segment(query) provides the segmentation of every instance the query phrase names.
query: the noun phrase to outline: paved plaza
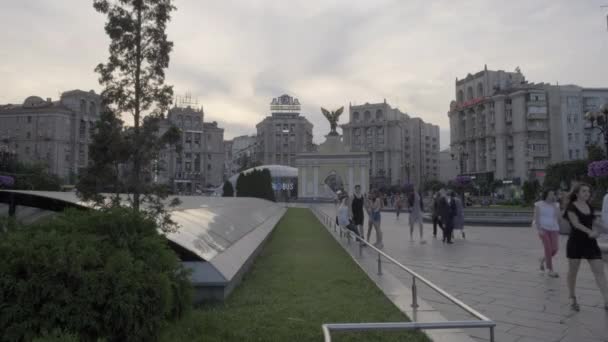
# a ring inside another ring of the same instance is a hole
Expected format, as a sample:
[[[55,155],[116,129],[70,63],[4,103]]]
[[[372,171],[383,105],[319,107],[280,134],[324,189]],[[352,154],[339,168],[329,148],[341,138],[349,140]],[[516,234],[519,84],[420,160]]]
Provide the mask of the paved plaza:
[[[383,213],[382,222],[385,252],[496,322],[496,342],[530,342],[535,341],[586,342],[608,341],[608,314],[603,308],[603,300],[587,263],[582,264],[578,279],[577,294],[582,309],[578,314],[569,309],[566,281],[567,261],[565,257],[566,237],[561,237],[559,254],[556,260],[556,269],[562,277],[554,279],[539,271],[538,259],[542,254],[542,246],[534,231],[526,227],[465,227],[467,240],[462,240],[458,231],[454,245],[444,245],[439,237],[433,240],[431,224],[425,224],[424,231],[427,244],[421,244],[416,233],[414,241],[410,241],[407,214],[402,214],[397,222],[394,213]],[[419,285],[419,295],[449,320],[472,319],[466,313],[425,287]],[[411,277],[396,267],[385,262],[384,269],[400,280],[405,286],[410,287]],[[488,330],[466,330],[477,341],[488,341]],[[334,216],[333,206],[324,206],[323,211]]]

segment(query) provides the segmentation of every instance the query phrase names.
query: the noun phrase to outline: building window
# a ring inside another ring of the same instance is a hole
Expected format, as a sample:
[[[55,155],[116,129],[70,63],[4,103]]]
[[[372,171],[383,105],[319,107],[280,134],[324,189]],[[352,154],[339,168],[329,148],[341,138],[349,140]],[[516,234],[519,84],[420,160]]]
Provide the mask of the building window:
[[[360,116],[359,112],[354,112],[353,115],[353,120],[354,122],[358,122],[360,120]]]
[[[192,170],[191,166],[191,162],[187,161],[185,163],[185,170],[186,172],[190,172]]]
[[[575,143],[578,143],[579,141],[579,133],[575,133]]]
[[[82,114],[86,114],[86,101],[83,99],[81,99],[80,102],[80,111]]]
[[[383,120],[383,114],[382,110],[377,110],[376,113],[376,119],[379,120]]]
[[[28,155],[30,154],[30,148],[31,147],[27,146],[25,148],[25,154]]]
[[[96,103],[94,102],[90,102],[89,112],[91,115],[95,115],[97,114]]]
[[[212,158],[211,154],[207,154],[207,159],[209,160],[213,159]]]
[[[568,133],[568,142],[572,142],[572,133]]]
[[[576,158],[579,159],[580,157],[579,153],[580,155],[580,152],[578,148],[576,151]]]
[[[191,160],[192,156],[192,154],[190,153],[185,153],[185,159],[187,160]]]
[[[474,98],[473,89],[473,88],[469,86],[467,89],[467,100],[470,100]]]
[[[27,132],[26,134],[26,138],[29,139],[31,138],[31,132]]]
[[[27,118],[27,123],[31,123],[32,122],[32,118],[33,117],[29,116]]]
[[[477,95],[478,97],[482,97],[484,96],[483,91],[483,87],[482,83],[478,83],[477,88]]]
[[[209,172],[212,168],[212,164],[207,164],[207,169]]]
[[[86,134],[86,122],[83,120],[80,121],[79,131],[79,135],[81,139],[84,139]]]
[[[573,157],[573,151],[571,150],[569,150],[569,159],[572,159]]]
[[[371,113],[369,111],[365,111],[364,114],[364,121],[369,122],[371,119]]]

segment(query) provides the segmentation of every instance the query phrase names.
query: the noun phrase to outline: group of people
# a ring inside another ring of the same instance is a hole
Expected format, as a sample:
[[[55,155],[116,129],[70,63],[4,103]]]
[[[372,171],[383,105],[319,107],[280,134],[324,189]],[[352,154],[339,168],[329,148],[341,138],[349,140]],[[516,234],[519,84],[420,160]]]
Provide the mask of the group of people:
[[[554,190],[543,190],[540,200],[535,203],[534,216],[532,225],[536,230],[543,246],[544,254],[539,260],[540,270],[548,270],[548,276],[556,278],[560,276],[554,269],[553,259],[558,251],[560,226],[568,227],[570,232],[566,248],[566,255],[568,259],[568,268],[567,283],[572,310],[580,311],[575,291],[578,272],[582,260],[587,260],[604,300],[605,309],[608,310],[608,282],[605,275],[601,252],[597,240],[600,235],[599,227],[608,227],[608,193],[604,199],[601,222],[595,222],[596,218],[594,209],[590,203],[591,189],[589,185],[581,183],[573,187],[570,193],[559,200]],[[375,190],[366,195],[361,192],[361,187],[357,185],[352,196],[342,193],[338,194],[337,223],[343,228],[352,230],[359,239],[370,240],[372,230],[376,231],[375,247],[383,248],[383,236],[381,228],[381,212],[384,202],[382,194]],[[462,201],[456,193],[443,189],[433,196],[431,210],[433,225],[433,236],[437,237],[437,226],[443,231],[443,243],[452,244],[454,230],[461,230],[462,238],[465,238],[464,225],[464,209]],[[419,226],[420,243],[423,243],[423,216],[424,206],[422,198],[419,193],[414,190],[407,195],[396,194],[393,199],[397,220],[401,210],[407,207],[409,211],[410,240],[414,238],[415,225]],[[367,212],[368,220],[367,237],[364,230],[364,212]]]
[[[559,201],[554,191],[550,190],[543,191],[540,201],[535,203],[534,217],[532,226],[536,229],[543,246],[544,254],[540,259],[540,270],[548,270],[548,276],[556,278],[560,275],[554,270],[553,259],[558,251],[558,241],[560,230],[560,224],[568,224],[570,232],[566,247],[566,255],[568,262],[567,286],[572,309],[576,311],[580,310],[575,291],[578,272],[582,260],[587,260],[604,300],[604,308],[608,311],[608,282],[605,275],[601,252],[597,240],[600,235],[599,227],[608,227],[608,194],[604,199],[601,222],[597,222],[594,210],[589,201],[591,194],[591,189],[589,185],[582,183],[575,185],[570,194]]]
[[[384,205],[384,197],[382,193],[373,190],[368,194],[362,194],[360,185],[356,185],[351,196],[344,192],[338,192],[336,223],[343,228],[352,230],[360,238],[370,241],[372,229],[376,231],[376,239],[374,245],[378,248],[383,248],[381,221],[381,211]],[[463,203],[454,192],[448,194],[446,190],[441,190],[432,199],[433,236],[437,238],[437,226],[443,231],[443,242],[452,244],[453,230],[461,230],[464,239],[465,235],[463,228],[464,224]],[[419,228],[420,243],[425,243],[423,225],[424,202],[420,193],[413,189],[407,194],[394,194],[392,199],[398,221],[401,209],[409,209],[410,240],[414,240],[415,227]],[[367,234],[365,234],[364,223],[364,212],[368,217]]]
[[[432,207],[433,235],[435,238],[437,235],[437,226],[443,231],[443,243],[453,244],[454,230],[460,230],[463,239],[467,237],[464,231],[464,206],[462,201],[453,190],[449,194],[444,188],[437,193],[433,197]]]
[[[338,193],[337,224],[343,228],[352,230],[360,239],[365,239],[364,222],[364,210],[368,214],[368,222],[367,241],[370,241],[371,233],[374,228],[376,235],[374,246],[378,248],[383,248],[383,243],[381,225],[381,210],[383,206],[382,196],[378,191],[372,191],[366,195],[361,192],[361,185],[355,185],[354,192],[349,198],[348,194],[342,192]]]

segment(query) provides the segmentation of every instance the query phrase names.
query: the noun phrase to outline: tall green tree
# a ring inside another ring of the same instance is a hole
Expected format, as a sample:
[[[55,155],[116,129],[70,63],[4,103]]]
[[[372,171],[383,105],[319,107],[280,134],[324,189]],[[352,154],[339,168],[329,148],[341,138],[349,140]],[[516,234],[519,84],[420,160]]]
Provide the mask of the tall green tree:
[[[606,159],[606,154],[605,152],[599,145],[595,144],[591,144],[587,146],[588,158],[589,161],[597,161]]]
[[[168,40],[165,31],[173,10],[172,0],[93,0],[93,6],[97,11],[107,16],[105,30],[110,39],[108,62],[99,64],[95,70],[100,74],[99,81],[104,87],[102,94],[104,105],[113,113],[118,116],[129,113],[133,116],[133,127],[124,131],[127,155],[125,164],[130,168],[128,189],[132,192],[132,205],[135,210],[139,210],[142,200],[142,194],[147,195],[154,191],[145,180],[145,171],[157,155],[154,148],[161,144],[158,134],[158,120],[170,105],[173,94],[172,86],[165,85],[165,70],[169,65],[169,56],[174,44]],[[153,116],[146,124],[145,115],[151,112]]]

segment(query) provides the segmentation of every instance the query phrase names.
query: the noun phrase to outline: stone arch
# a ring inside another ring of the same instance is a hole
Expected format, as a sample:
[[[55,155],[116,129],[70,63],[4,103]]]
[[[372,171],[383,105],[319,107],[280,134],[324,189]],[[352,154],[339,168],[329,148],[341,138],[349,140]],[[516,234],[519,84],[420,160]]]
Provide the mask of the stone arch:
[[[467,100],[470,100],[474,98],[473,88],[470,85],[467,89]]]
[[[484,96],[484,92],[482,83],[481,82],[477,84],[477,97],[482,97]]]
[[[364,120],[365,122],[369,122],[371,119],[371,115],[370,111],[366,110],[364,113]]]
[[[329,172],[329,173],[325,178],[323,183],[327,185],[334,193],[338,191],[344,191],[344,180],[340,174],[334,170],[333,170]]]
[[[459,90],[457,96],[457,101],[460,103],[464,102],[464,94],[463,90]]]

